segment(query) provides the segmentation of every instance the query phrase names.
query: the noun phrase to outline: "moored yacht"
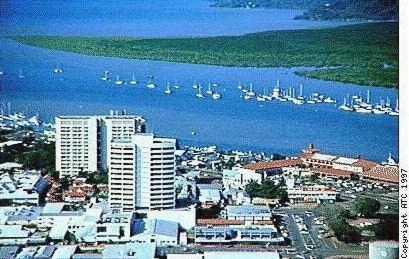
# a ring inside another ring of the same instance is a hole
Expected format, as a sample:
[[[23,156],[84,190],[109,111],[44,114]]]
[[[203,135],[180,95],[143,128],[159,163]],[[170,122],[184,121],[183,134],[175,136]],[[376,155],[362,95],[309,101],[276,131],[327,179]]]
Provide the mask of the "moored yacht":
[[[311,96],[307,99],[306,103],[309,104],[316,104],[316,102],[313,98],[313,96]]]
[[[272,97],[276,99],[279,99],[281,95],[280,82],[278,79],[277,82],[273,90]]]
[[[59,73],[63,73],[63,68],[62,70],[61,66],[56,66],[53,71],[54,73],[58,74]]]
[[[101,80],[106,81],[110,80],[110,76],[109,78],[110,72],[107,70],[106,70],[101,78]]]
[[[372,106],[370,102],[370,92],[368,89],[367,93],[367,97],[365,102],[361,97],[361,99],[357,99],[356,101],[360,107],[366,108],[367,109],[371,109],[372,107]]]
[[[156,88],[157,86],[153,80],[153,76],[150,76],[148,81],[146,85],[147,88],[152,89]]]
[[[199,98],[204,98],[205,97],[202,92],[201,89],[201,87],[199,83],[197,90],[196,97]]]
[[[390,112],[389,111],[389,115],[394,116],[399,116],[399,101],[397,98],[396,105],[396,106],[394,110]]]
[[[302,100],[304,100],[305,99],[303,95],[304,88],[303,84],[300,84],[299,89],[299,94],[297,98],[297,99]]]
[[[249,91],[246,87],[245,85],[242,85],[241,91],[244,93],[247,93]]]
[[[348,99],[344,98],[344,102],[343,105],[339,106],[339,109],[345,111],[353,111],[354,109],[350,107],[351,106],[347,104],[347,100]]]
[[[167,87],[165,91],[163,92],[168,95],[172,94],[171,87],[170,88],[170,84],[168,81],[167,86]]]
[[[254,97],[247,94],[245,94],[244,97],[245,100],[249,100],[253,98],[254,98]]]
[[[316,102],[314,103],[323,103],[324,101],[324,95],[323,95],[319,93],[316,92],[312,94],[311,99],[312,100]]]
[[[199,88],[199,83],[195,81],[192,86],[192,88],[197,89]]]
[[[212,98],[215,100],[221,99],[221,94],[219,94],[219,93],[215,91],[212,95]]]
[[[361,107],[358,108],[357,109],[356,107],[355,112],[367,114],[370,113],[372,113],[372,110],[367,108]]]
[[[292,101],[293,103],[297,105],[301,105],[305,103],[306,102],[302,99],[297,98],[293,98]]]
[[[272,96],[267,94],[267,92],[265,88],[263,88],[263,95],[262,96],[265,100],[266,101],[271,101],[272,100]]]
[[[22,79],[26,77],[25,76],[22,69],[20,69],[18,74],[18,78]]]
[[[379,108],[373,108],[372,111],[373,113],[379,115],[387,113],[383,110]]]
[[[259,102],[264,102],[267,100],[263,97],[265,96],[260,96],[260,95],[256,97],[256,100]]]
[[[114,83],[117,85],[120,85],[124,84],[124,81],[119,78],[119,74],[118,76],[117,74],[116,79]]]
[[[212,86],[210,82],[208,85],[208,90],[207,88],[206,94],[211,95],[213,94]]]
[[[180,88],[180,84],[177,82],[175,82],[172,87],[175,89],[179,89]]]
[[[135,75],[133,72],[132,77],[132,78],[129,82],[130,85],[134,85],[138,84],[138,82],[135,77]]]
[[[336,102],[336,100],[328,96],[328,98],[327,96],[324,100],[323,98],[323,102],[328,103],[335,104]]]
[[[246,94],[247,95],[253,97],[255,97],[256,94],[253,90],[253,85],[254,84],[250,83],[249,89]]]

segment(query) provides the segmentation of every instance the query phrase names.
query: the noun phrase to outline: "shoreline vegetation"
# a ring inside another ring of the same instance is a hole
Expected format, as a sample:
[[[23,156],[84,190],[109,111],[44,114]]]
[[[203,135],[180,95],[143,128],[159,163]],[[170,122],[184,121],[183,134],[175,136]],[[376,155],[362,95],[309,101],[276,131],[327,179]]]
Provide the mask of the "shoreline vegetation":
[[[239,67],[262,67],[266,68],[281,67],[311,67],[316,69],[298,70],[296,74],[311,78],[370,86],[398,87],[398,64],[399,48],[398,37],[399,33],[398,22],[378,22],[343,26],[332,28],[261,32],[237,36],[200,37],[194,38],[157,38],[153,39],[133,38],[103,38],[52,36],[16,36],[11,38],[20,43],[37,47],[65,51],[94,56],[115,57],[131,59],[150,60],[197,64]]]
[[[394,20],[398,20],[399,12],[399,0],[393,0],[382,1],[376,0],[250,0],[210,0],[213,7],[234,8],[247,8],[245,9],[262,8],[291,9],[297,9],[304,10],[303,14],[296,17],[294,19],[317,20],[332,20],[361,21],[376,20],[381,21]]]

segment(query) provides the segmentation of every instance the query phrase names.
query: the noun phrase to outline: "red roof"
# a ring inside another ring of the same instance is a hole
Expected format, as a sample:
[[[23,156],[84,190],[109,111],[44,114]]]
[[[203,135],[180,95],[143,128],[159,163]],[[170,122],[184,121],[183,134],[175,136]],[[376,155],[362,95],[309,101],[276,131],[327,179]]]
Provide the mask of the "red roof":
[[[366,178],[374,180],[381,181],[398,184],[399,182],[399,169],[398,167],[390,166],[386,166],[378,165],[370,170],[362,173],[360,174]]]
[[[287,159],[283,160],[276,160],[268,162],[261,162],[245,165],[247,166],[244,166],[245,169],[256,170],[268,170],[277,169],[285,167],[297,166],[302,165],[302,160],[300,159]]]
[[[362,167],[364,172],[370,170],[379,165],[375,162],[363,159],[360,159],[352,165],[360,167]]]

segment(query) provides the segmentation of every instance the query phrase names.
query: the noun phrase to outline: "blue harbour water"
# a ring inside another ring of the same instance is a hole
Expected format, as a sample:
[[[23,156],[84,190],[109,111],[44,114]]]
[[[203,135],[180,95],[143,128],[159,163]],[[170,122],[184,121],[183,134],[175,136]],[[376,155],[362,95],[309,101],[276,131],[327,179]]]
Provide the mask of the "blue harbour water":
[[[178,138],[182,143],[202,145],[214,144],[223,148],[249,150],[294,155],[311,143],[330,153],[352,156],[361,155],[367,158],[381,161],[385,159],[388,153],[398,154],[398,119],[394,117],[341,112],[332,104],[302,105],[274,102],[261,104],[254,101],[247,102],[240,98],[240,93],[237,87],[238,82],[253,83],[256,91],[267,87],[270,91],[278,78],[284,88],[291,86],[298,88],[299,83],[303,83],[305,96],[318,91],[336,98],[340,102],[347,93],[366,95],[367,87],[302,78],[293,74],[296,69],[276,68],[236,68],[149,61],[130,60],[115,58],[94,57],[36,48],[19,44],[3,37],[0,41],[0,67],[7,74],[0,77],[0,104],[11,103],[13,110],[39,115],[49,121],[56,115],[77,114],[105,114],[114,109],[140,114],[148,119],[150,129],[159,134]],[[339,22],[317,22],[292,20],[301,11],[287,10],[255,10],[211,8],[208,1],[164,0],[120,1],[82,1],[21,1],[0,1],[0,31],[1,35],[31,34],[98,36],[171,37],[222,35],[236,35],[253,32],[277,29],[297,29],[343,25]],[[223,99],[215,101],[210,98],[201,99],[194,98],[193,81],[201,82],[205,89],[209,81],[218,83]],[[130,79],[133,72],[142,84],[135,87],[128,85],[119,87],[99,79],[104,70],[109,70],[123,79]],[[394,105],[398,93],[395,89],[371,88],[372,100],[389,97]],[[182,87],[169,96],[163,94],[167,81],[179,83]],[[152,90],[143,86],[149,75],[154,75],[158,88]],[[53,74],[52,68],[61,63],[65,72],[60,75]],[[22,79],[18,78],[18,72],[21,68],[26,77]]]

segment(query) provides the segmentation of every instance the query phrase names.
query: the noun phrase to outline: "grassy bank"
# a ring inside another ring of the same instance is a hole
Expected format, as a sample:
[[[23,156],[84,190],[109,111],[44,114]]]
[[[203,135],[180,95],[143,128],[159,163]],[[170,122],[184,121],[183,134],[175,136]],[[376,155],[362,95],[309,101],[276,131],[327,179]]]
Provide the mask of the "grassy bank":
[[[372,23],[325,29],[282,31],[275,31],[236,36],[197,38],[182,38],[160,39],[61,37],[49,36],[17,36],[12,38],[17,41],[26,44],[39,47],[73,52],[87,55],[164,61],[227,66],[248,67],[295,67],[300,66],[321,68],[313,71],[301,71],[297,73],[309,77],[365,85],[397,87],[398,81],[398,23]],[[325,69],[325,67],[338,67],[335,69]]]

